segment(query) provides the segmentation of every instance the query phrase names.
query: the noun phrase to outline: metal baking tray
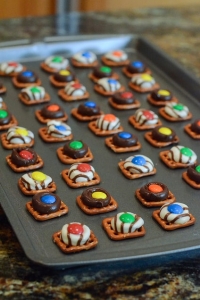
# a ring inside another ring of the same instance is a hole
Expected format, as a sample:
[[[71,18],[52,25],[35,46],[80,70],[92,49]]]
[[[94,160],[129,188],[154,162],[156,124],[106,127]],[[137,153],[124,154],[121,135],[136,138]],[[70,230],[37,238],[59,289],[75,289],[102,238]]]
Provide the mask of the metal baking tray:
[[[17,182],[21,174],[14,173],[6,163],[5,157],[12,151],[0,148],[1,171],[0,176],[0,202],[26,254],[32,261],[47,266],[62,268],[87,264],[111,261],[149,259],[158,256],[197,249],[200,247],[199,199],[200,191],[193,189],[181,179],[182,169],[173,170],[166,167],[159,159],[160,150],[149,145],[144,138],[144,132],[135,130],[128,122],[128,117],[133,114],[135,110],[123,111],[118,111],[110,107],[106,98],[94,92],[92,83],[88,77],[89,69],[73,69],[81,82],[86,85],[91,95],[90,99],[98,103],[105,113],[112,113],[119,117],[124,129],[137,135],[142,145],[142,149],[138,153],[149,156],[153,161],[157,169],[156,175],[133,180],[127,180],[118,168],[118,162],[128,157],[131,153],[116,154],[106,147],[104,143],[104,138],[95,136],[88,128],[86,123],[82,123],[73,118],[70,114],[71,109],[78,106],[81,102],[65,103],[57,96],[57,89],[51,86],[47,74],[40,69],[40,63],[43,59],[52,54],[61,54],[67,57],[81,50],[90,50],[96,52],[99,56],[110,50],[123,49],[128,53],[130,60],[141,59],[152,69],[153,75],[162,88],[171,90],[180,102],[188,106],[193,115],[193,120],[199,116],[200,108],[200,82],[159,49],[141,37],[130,35],[123,36],[119,35],[56,37],[49,37],[42,41],[25,41],[9,44],[5,43],[0,45],[0,61],[14,60],[23,62],[28,68],[36,72],[42,81],[43,85],[51,96],[52,101],[60,104],[65,110],[69,116],[68,123],[71,127],[75,139],[81,139],[88,144],[94,155],[93,166],[101,178],[100,186],[108,191],[118,203],[118,210],[110,213],[91,216],[84,214],[76,204],[75,198],[82,193],[83,189],[70,189],[60,176],[61,170],[68,168],[57,159],[56,150],[62,143],[47,144],[38,137],[38,129],[44,126],[35,119],[34,111],[44,105],[29,107],[22,104],[18,98],[19,89],[14,88],[10,78],[0,78],[7,88],[7,92],[3,98],[9,109],[19,121],[19,125],[34,131],[35,141],[34,149],[44,160],[43,172],[51,176],[57,185],[57,193],[60,197],[69,207],[68,215],[43,222],[36,221],[26,210],[25,205],[31,198],[23,195],[18,189]],[[144,208],[134,196],[134,190],[153,180],[162,181],[175,195],[178,201],[188,205],[191,213],[196,217],[195,225],[182,229],[169,232],[163,230],[152,217],[153,208]],[[61,229],[64,223],[79,221],[88,225],[94,232],[99,242],[95,249],[74,254],[67,255],[62,253],[52,240],[52,234]],[[119,241],[111,241],[101,226],[103,219],[123,211],[130,211],[138,214],[145,220],[146,235],[141,238]],[[199,154],[199,142],[192,139],[184,132],[183,127],[187,122],[170,123],[161,118],[164,124],[173,127],[180,139],[180,144],[189,147]],[[149,108],[157,113],[157,108],[150,105],[146,99],[146,95],[135,93],[144,108]],[[121,68],[115,68],[120,75],[120,82],[128,88],[128,79],[121,73]]]

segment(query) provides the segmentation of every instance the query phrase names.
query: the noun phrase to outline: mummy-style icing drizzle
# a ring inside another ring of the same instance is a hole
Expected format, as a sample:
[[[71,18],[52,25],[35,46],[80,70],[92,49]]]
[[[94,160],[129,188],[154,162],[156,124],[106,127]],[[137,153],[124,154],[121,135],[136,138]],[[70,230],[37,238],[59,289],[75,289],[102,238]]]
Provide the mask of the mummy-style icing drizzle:
[[[111,220],[111,227],[115,232],[122,233],[131,233],[136,231],[143,226],[144,222],[144,220],[136,214],[129,212],[123,212],[119,213],[114,217]]]
[[[31,142],[34,138],[34,134],[30,131],[23,127],[15,126],[14,126],[10,128],[7,133],[6,136],[7,141],[12,144],[27,144]]]
[[[164,205],[160,208],[160,212],[159,214],[161,219],[171,224],[183,224],[189,221],[190,220],[190,216],[188,206],[182,203],[176,202],[177,203],[169,204],[169,203]]]
[[[148,89],[153,87],[156,83],[155,79],[150,75],[148,74],[140,74],[136,75],[131,78],[131,82],[135,85],[143,89]]]
[[[26,189],[30,191],[31,190],[39,190],[47,188],[52,182],[52,178],[49,176],[43,173],[38,171],[33,171],[35,172],[24,174],[21,178],[21,180]]]
[[[124,164],[124,168],[130,172],[130,173],[137,174],[144,173],[148,173],[154,170],[154,165],[151,159],[146,156],[142,155],[135,155],[130,157],[129,157],[125,160]]]
[[[138,109],[135,113],[135,120],[141,125],[152,125],[157,123],[158,121],[158,115],[156,115],[153,111],[144,109]]]
[[[0,72],[2,72],[6,74],[7,75],[8,75],[12,73],[18,73],[22,71],[23,69],[23,65],[19,63],[15,62],[4,62],[0,64]]]
[[[22,89],[21,94],[27,99],[32,101],[39,100],[44,98],[46,93],[44,88],[40,86],[32,86],[34,87],[29,87]]]
[[[45,64],[47,65],[51,68],[53,69],[57,69],[58,71],[62,69],[66,69],[69,65],[69,63],[68,59],[65,58],[61,56],[51,56],[47,58],[46,57]]]
[[[71,133],[71,127],[66,124],[63,122],[55,120],[52,120],[47,123],[48,130],[48,134],[53,137],[56,137],[61,138],[67,136],[69,136]]]
[[[194,151],[189,148],[183,146],[177,145],[179,146],[174,146],[169,150],[168,155],[169,158],[174,161],[177,162],[185,164],[192,164],[196,162],[197,158],[197,156]]]
[[[110,78],[102,78],[97,81],[97,85],[101,87],[104,91],[109,92],[114,92],[120,89],[121,87],[121,85],[118,80]]]
[[[120,127],[120,122],[119,118],[118,118],[115,116],[111,114],[105,114],[107,115],[102,115],[98,120],[97,118],[96,124],[97,128],[101,129],[102,130],[112,130],[116,129]]]
[[[77,82],[73,81],[72,81],[68,83],[67,83],[64,89],[66,94],[69,96],[83,96],[86,92],[87,91],[85,86]]]
[[[87,182],[93,179],[94,177],[95,170],[94,169],[92,166],[86,163],[75,163],[70,167],[68,175],[70,179],[74,182],[78,183],[79,182]]]
[[[188,116],[189,111],[188,107],[182,104],[174,102],[171,102],[166,105],[164,109],[165,113],[174,118],[183,118],[183,119]]]
[[[64,243],[69,246],[78,246],[86,244],[90,236],[91,231],[90,231],[89,227],[85,225],[78,222],[70,222],[72,223],[66,224],[62,227],[61,234],[61,238]]]
[[[73,56],[72,58],[78,62],[85,64],[89,64],[95,62],[97,59],[96,55],[92,52],[88,51],[81,51],[83,52],[79,52],[74,55]]]
[[[104,56],[105,58],[110,60],[114,62],[122,62],[128,59],[128,57],[126,53],[124,51],[120,50],[115,50],[117,51],[112,51],[105,54]]]
[[[3,104],[4,104],[3,100],[0,96],[0,108],[3,108]]]

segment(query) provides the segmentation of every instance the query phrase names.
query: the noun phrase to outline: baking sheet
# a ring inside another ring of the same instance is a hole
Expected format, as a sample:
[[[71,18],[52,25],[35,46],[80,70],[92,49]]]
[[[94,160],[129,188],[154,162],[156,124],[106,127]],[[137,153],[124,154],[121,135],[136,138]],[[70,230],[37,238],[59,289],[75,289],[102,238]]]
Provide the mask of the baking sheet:
[[[185,71],[175,62],[147,41],[134,35],[120,36],[79,36],[67,38],[50,37],[41,42],[23,42],[23,45],[13,45],[2,44],[0,50],[0,61],[16,60],[23,62],[30,69],[36,72],[42,80],[42,84],[51,96],[51,102],[60,104],[65,110],[69,116],[68,123],[71,127],[75,139],[82,139],[90,148],[94,156],[92,164],[101,178],[101,182],[99,186],[105,189],[115,198],[119,206],[117,211],[93,216],[89,216],[83,213],[76,204],[76,197],[81,194],[84,189],[70,189],[60,176],[61,171],[69,167],[58,160],[56,153],[56,149],[65,143],[45,143],[38,137],[38,129],[45,126],[37,121],[34,115],[35,110],[42,108],[43,104],[31,107],[23,105],[18,98],[19,89],[14,89],[10,78],[0,78],[1,82],[7,87],[7,91],[3,98],[9,109],[19,121],[19,125],[33,131],[35,135],[35,142],[34,149],[44,160],[43,172],[51,176],[57,185],[57,193],[60,197],[69,207],[69,215],[43,222],[37,222],[26,210],[25,205],[31,198],[23,195],[18,189],[17,182],[22,175],[13,172],[6,163],[5,158],[11,151],[1,147],[0,202],[27,256],[33,261],[46,266],[57,267],[68,267],[91,263],[132,259],[135,260],[199,248],[200,224],[198,214],[200,192],[191,188],[182,180],[181,175],[184,169],[170,170],[159,160],[159,152],[163,150],[152,147],[144,138],[144,132],[135,130],[128,122],[128,117],[134,114],[134,110],[124,111],[119,111],[110,107],[106,98],[94,92],[93,84],[87,77],[91,69],[73,69],[80,81],[87,86],[90,96],[90,100],[97,102],[105,113],[112,113],[119,117],[124,130],[129,131],[137,135],[142,145],[142,150],[133,153],[146,155],[152,159],[157,169],[156,175],[133,180],[126,179],[118,168],[118,162],[129,157],[131,153],[116,154],[105,146],[103,137],[97,137],[89,130],[86,123],[79,122],[70,115],[71,109],[78,106],[81,102],[66,103],[57,96],[57,89],[51,86],[47,74],[40,69],[39,64],[43,59],[52,54],[62,54],[67,57],[81,50],[91,50],[100,55],[110,50],[123,49],[127,52],[131,60],[142,59],[153,70],[153,75],[162,88],[171,90],[180,102],[188,106],[193,115],[193,120],[199,117],[200,105],[200,85],[198,81]],[[155,180],[163,182],[175,195],[178,201],[188,205],[191,213],[197,218],[194,226],[169,232],[163,230],[152,217],[153,208],[144,208],[134,195],[135,190],[147,183]],[[63,224],[74,221],[85,223],[93,230],[99,242],[96,248],[91,250],[69,255],[63,254],[52,241],[52,233],[61,230]],[[110,240],[101,225],[102,220],[123,211],[130,211],[138,214],[145,220],[146,235],[143,237],[119,242]],[[200,142],[192,139],[182,130],[188,122],[170,123],[161,118],[163,124],[172,127],[180,138],[180,144],[193,149],[198,155]],[[157,113],[158,109],[150,105],[146,100],[146,95],[135,93],[143,108],[151,109]],[[120,82],[128,88],[129,80],[122,73],[120,68],[115,68],[120,76]]]

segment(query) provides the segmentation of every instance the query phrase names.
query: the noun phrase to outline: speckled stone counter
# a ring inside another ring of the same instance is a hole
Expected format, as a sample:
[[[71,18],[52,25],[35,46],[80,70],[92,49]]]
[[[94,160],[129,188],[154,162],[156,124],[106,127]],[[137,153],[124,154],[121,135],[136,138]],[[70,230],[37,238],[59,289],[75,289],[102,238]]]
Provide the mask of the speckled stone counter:
[[[33,263],[26,257],[3,211],[0,208],[0,299],[122,299],[177,299],[200,299],[199,273],[200,267],[200,256],[197,251],[190,252],[178,257],[168,256],[136,263],[128,262],[86,266],[65,270],[48,269]],[[200,16],[200,6],[172,9],[142,9],[126,12],[104,13],[89,13],[81,15],[77,13],[55,17],[17,19],[0,21],[0,36],[1,42],[24,39],[39,40],[47,36],[64,35],[106,33],[137,33],[146,37],[182,64],[186,69],[200,78],[200,53],[199,48]]]

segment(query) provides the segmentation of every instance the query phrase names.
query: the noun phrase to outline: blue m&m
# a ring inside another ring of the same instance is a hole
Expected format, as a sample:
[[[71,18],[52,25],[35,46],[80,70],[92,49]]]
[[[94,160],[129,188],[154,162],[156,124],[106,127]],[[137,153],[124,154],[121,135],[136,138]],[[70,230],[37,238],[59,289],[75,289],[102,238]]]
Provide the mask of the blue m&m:
[[[46,204],[52,204],[56,202],[56,198],[52,195],[45,194],[47,195],[44,195],[40,198],[41,202],[45,203]]]
[[[132,137],[132,134],[128,132],[122,132],[118,133],[118,136],[123,139],[128,139]]]
[[[138,156],[140,155],[136,156],[132,159],[132,163],[136,165],[142,166],[146,164],[146,161],[144,157],[142,156]]]
[[[90,58],[91,57],[91,53],[89,52],[83,52],[82,55],[83,57]]]
[[[63,125],[55,125],[55,128],[59,131],[66,131],[66,127]]]
[[[108,83],[111,84],[116,84],[118,82],[114,79],[108,79]]]
[[[29,70],[22,72],[22,76],[26,77],[30,77],[33,76],[33,72],[31,71],[27,71]]]
[[[137,68],[143,68],[144,64],[140,61],[134,61],[130,64],[134,67]]]
[[[91,108],[92,108],[96,107],[96,103],[91,101],[88,101],[84,103],[84,106]]]
[[[178,204],[170,204],[168,207],[168,211],[171,213],[176,214],[180,214],[184,212],[182,211],[184,211],[182,206]]]

